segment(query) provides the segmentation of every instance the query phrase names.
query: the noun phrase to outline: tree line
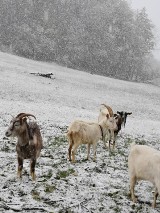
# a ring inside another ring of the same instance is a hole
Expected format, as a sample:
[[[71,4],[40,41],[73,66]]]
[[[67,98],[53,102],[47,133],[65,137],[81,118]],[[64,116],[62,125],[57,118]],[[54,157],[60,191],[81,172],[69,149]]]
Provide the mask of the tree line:
[[[0,15],[0,50],[5,51],[25,57],[36,60],[55,62],[64,66],[93,73],[126,80],[144,81],[153,77],[153,71],[151,65],[152,57],[151,52],[155,46],[153,31],[153,26],[147,15],[145,9],[138,11],[133,11],[125,0],[44,0],[1,0]]]

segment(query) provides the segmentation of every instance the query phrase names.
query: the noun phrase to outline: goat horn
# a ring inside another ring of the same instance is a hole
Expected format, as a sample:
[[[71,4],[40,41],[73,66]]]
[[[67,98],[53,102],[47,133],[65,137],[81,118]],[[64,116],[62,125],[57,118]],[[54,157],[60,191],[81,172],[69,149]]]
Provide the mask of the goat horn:
[[[27,113],[20,113],[15,117],[17,118]]]
[[[31,116],[34,117],[35,119],[37,118],[33,115],[29,113],[20,113],[19,116],[16,116],[20,119],[23,119],[21,118]]]

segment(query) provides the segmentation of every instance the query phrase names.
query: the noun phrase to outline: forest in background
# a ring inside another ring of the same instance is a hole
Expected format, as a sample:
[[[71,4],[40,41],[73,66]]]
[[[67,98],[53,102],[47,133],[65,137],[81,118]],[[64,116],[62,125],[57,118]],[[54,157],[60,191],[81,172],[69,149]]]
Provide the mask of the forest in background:
[[[154,27],[145,10],[133,11],[125,0],[44,0],[1,0],[0,15],[0,50],[35,60],[54,62],[67,67],[105,76],[132,81],[145,81],[160,77],[160,63],[154,59],[152,53],[155,43],[153,32]]]

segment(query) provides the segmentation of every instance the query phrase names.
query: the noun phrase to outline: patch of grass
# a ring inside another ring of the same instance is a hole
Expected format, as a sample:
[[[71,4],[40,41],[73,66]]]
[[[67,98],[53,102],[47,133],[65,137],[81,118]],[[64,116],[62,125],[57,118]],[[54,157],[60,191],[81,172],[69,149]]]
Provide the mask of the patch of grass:
[[[114,207],[113,210],[118,213],[121,212],[121,209],[118,205]]]
[[[92,170],[95,171],[97,173],[102,173],[102,169],[98,168],[100,167],[96,167]]]
[[[60,133],[66,133],[68,128],[68,126],[61,126],[55,125],[56,128],[62,132]]]
[[[100,164],[99,167],[100,168],[103,170],[103,168],[104,170],[106,166],[107,168],[107,164],[104,162]]]
[[[57,188],[55,187],[57,186],[53,185],[46,184],[45,186],[45,190],[43,190],[47,193],[51,193]]]
[[[23,196],[27,194],[21,189],[19,189],[18,194],[21,198]],[[12,196],[13,196],[13,195],[12,194]]]
[[[125,146],[129,146],[127,145],[130,144],[134,142],[135,141],[131,138],[129,137],[126,137],[125,141],[124,139],[125,145]]]
[[[40,193],[38,191],[34,190],[33,191],[32,189],[31,194],[33,198],[34,199],[38,201],[41,200],[40,195]]]
[[[109,157],[116,156],[117,154],[114,150],[110,150],[109,153]]]
[[[73,211],[69,208],[63,208],[63,210],[61,210],[57,213],[76,213]]]
[[[129,137],[128,136],[125,140],[125,144],[127,147],[129,143],[130,144],[134,142],[135,142],[135,144],[143,145],[147,144],[147,141],[142,138],[144,137],[139,138],[135,138],[133,139]]]
[[[126,155],[125,150],[117,148],[118,150],[118,154],[120,154],[122,156],[126,157]]]
[[[50,137],[48,140],[48,143],[50,147],[56,147],[54,146],[58,147],[62,145],[65,145],[63,144],[67,142],[67,137],[66,139],[65,135],[60,135],[62,136],[57,136],[53,138]]]
[[[118,196],[116,195],[120,192],[118,191],[116,191],[114,192],[110,192],[109,191],[108,196],[114,198]]]
[[[136,144],[142,145],[146,145],[147,143],[144,139],[140,139],[136,138],[135,141]]]
[[[104,207],[102,205],[99,209],[100,212],[104,210]]]
[[[75,173],[75,170],[71,168],[70,169],[61,171],[60,170],[57,172],[56,179],[66,178],[67,177],[71,174]]]
[[[87,158],[83,158],[82,160],[81,158],[81,162],[87,162],[89,160]],[[77,160],[77,162],[78,162],[78,161]]]
[[[79,146],[79,150],[84,153],[84,151],[85,153],[87,148],[86,144],[82,144]],[[92,148],[91,147],[91,149],[92,149]]]
[[[44,178],[43,182],[44,180],[44,182],[51,178],[53,173],[52,172],[51,168],[49,171],[48,169],[48,173],[40,177]]]
[[[8,145],[6,145],[6,142],[1,149],[1,151],[5,152],[9,152],[10,149]]]

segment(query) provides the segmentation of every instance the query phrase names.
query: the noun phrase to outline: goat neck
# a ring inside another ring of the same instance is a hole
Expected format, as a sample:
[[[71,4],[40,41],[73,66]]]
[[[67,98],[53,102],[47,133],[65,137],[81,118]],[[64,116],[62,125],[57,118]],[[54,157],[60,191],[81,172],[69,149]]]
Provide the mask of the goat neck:
[[[18,145],[23,146],[27,145],[28,143],[29,145],[29,136],[27,126],[26,127],[26,128],[22,133],[17,136],[18,140]]]
[[[101,125],[101,136],[103,131],[103,135],[105,135],[108,131],[109,127],[106,122],[107,119],[106,118],[102,120],[98,123],[99,125],[100,127]]]

